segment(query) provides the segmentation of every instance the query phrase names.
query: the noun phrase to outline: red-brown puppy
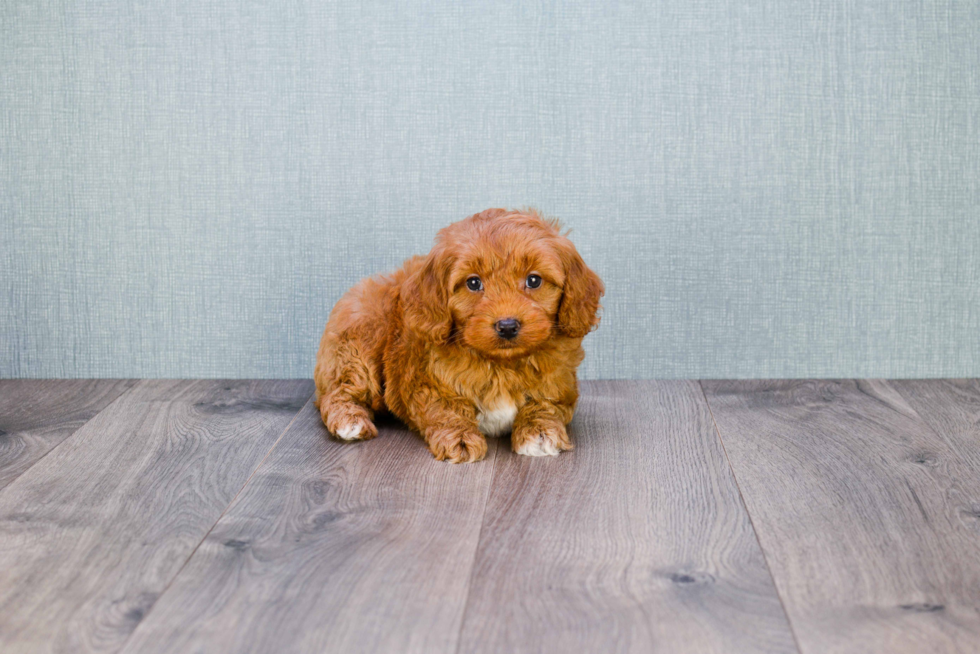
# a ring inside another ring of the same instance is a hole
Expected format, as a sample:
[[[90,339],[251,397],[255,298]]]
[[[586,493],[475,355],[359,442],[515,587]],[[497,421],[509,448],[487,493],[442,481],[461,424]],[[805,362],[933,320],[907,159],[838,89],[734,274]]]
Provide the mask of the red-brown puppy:
[[[458,462],[477,461],[486,456],[486,436],[499,436],[510,432],[513,451],[527,456],[552,455],[573,448],[565,428],[572,418],[578,395],[575,370],[583,359],[582,338],[600,322],[597,313],[604,288],[598,276],[587,267],[571,242],[560,233],[557,221],[544,220],[533,211],[522,213],[492,208],[442,229],[427,257],[413,257],[391,275],[362,280],[335,305],[321,339],[315,368],[316,402],[328,431],[345,440],[368,439],[377,435],[372,412],[386,409],[422,435],[436,459]]]

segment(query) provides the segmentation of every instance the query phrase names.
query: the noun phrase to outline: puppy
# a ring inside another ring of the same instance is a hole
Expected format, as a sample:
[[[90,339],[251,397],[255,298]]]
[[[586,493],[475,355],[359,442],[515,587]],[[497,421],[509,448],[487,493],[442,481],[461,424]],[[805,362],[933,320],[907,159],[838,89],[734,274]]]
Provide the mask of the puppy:
[[[561,232],[557,221],[543,219],[533,210],[524,213],[492,208],[441,229],[428,256],[411,258],[392,274],[363,280],[343,296],[332,311],[321,339],[315,367],[316,402],[327,430],[343,440],[375,438],[374,411],[388,410],[420,434],[436,458],[456,463],[478,461],[488,452],[485,436],[501,436],[510,432],[513,451],[528,456],[556,455],[573,447],[566,431],[578,398],[576,370],[584,357],[582,338],[598,325],[603,283],[585,264],[573,245]]]

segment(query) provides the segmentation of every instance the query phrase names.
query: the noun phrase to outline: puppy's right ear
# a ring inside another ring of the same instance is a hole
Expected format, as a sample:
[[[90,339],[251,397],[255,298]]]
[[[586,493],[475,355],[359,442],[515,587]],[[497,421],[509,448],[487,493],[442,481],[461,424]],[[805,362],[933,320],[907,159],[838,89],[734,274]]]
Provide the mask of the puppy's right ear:
[[[436,246],[425,259],[421,267],[401,284],[400,295],[404,320],[408,327],[433,342],[444,343],[448,340],[452,327],[452,319],[448,304],[448,280],[452,262],[440,246]]]

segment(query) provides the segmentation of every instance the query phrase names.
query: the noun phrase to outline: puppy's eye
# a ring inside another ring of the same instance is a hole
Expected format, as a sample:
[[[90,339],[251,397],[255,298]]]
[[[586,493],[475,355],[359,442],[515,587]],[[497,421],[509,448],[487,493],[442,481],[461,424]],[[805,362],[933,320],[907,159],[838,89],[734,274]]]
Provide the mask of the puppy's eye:
[[[538,275],[532,274],[527,277],[526,282],[526,287],[533,289],[540,287],[542,282],[542,278]]]
[[[466,284],[468,289],[475,292],[482,290],[483,286],[481,279],[477,276],[473,276],[466,279]]]

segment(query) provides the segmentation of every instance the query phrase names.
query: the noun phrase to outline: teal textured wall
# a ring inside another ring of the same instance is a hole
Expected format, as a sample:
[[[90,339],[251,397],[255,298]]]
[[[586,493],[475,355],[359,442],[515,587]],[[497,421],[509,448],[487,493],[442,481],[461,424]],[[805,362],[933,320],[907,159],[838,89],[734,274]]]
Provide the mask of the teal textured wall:
[[[608,284],[603,325],[587,339],[586,377],[980,376],[980,6],[975,2],[774,1],[514,2],[262,2],[3,2],[0,12],[0,376],[309,377],[319,336],[332,304],[355,281],[427,250],[438,227],[487,207],[532,205],[564,219],[582,253]]]

